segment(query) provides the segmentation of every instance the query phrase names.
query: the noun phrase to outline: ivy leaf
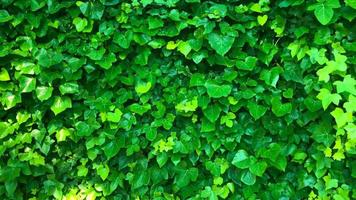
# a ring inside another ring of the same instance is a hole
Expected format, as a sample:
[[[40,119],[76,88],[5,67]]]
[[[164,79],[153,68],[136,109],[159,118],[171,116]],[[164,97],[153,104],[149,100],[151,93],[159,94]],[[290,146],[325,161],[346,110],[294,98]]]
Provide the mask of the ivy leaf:
[[[75,125],[76,130],[77,130],[76,134],[80,137],[87,137],[91,135],[94,131],[91,126],[87,123],[82,121],[78,122]]]
[[[249,169],[251,173],[257,176],[262,176],[264,173],[268,165],[267,164],[265,161],[258,161],[252,164],[251,165]]]
[[[262,26],[267,22],[268,16],[266,15],[262,15],[264,16],[258,16],[257,18],[258,24]]]
[[[91,60],[98,61],[102,59],[106,51],[106,49],[102,48],[97,49],[99,50],[93,49],[91,49],[87,55]]]
[[[242,150],[238,150],[238,151],[235,155],[232,161],[232,164],[237,167],[243,169],[245,169],[249,167],[250,165],[250,159],[247,152],[246,151],[241,149]]]
[[[62,112],[66,110],[67,109],[72,107],[72,102],[70,98],[65,96],[63,97],[56,96],[54,99],[54,101],[51,107],[51,109],[55,115],[57,115]]]
[[[356,0],[345,0],[346,5],[347,5],[353,8],[354,9],[356,9]]]
[[[235,39],[234,37],[228,36],[220,35],[216,33],[210,33],[208,36],[208,40],[210,45],[219,55],[223,56],[230,50]]]
[[[109,174],[110,170],[109,166],[106,164],[100,164],[102,165],[98,165],[96,169],[97,173],[103,181],[105,181]]]
[[[73,19],[73,24],[74,24],[76,29],[78,32],[82,32],[88,24],[88,23],[87,19],[78,17],[77,17]]]
[[[13,16],[9,14],[7,10],[0,10],[0,23],[3,23],[9,21],[13,19]]]
[[[314,13],[319,22],[323,25],[324,25],[328,24],[331,20],[333,16],[334,12],[333,9],[335,8],[339,8],[340,6],[339,0],[327,0],[323,1],[319,1],[319,3],[314,4],[310,6],[310,9],[314,10]]]
[[[325,190],[328,190],[332,188],[337,188],[338,186],[338,180],[336,179],[332,179],[330,175],[326,175],[328,176],[324,176],[323,178],[325,182]]]
[[[246,57],[244,61],[237,61],[236,64],[237,68],[240,69],[250,71],[252,71],[255,67],[257,60],[257,58],[255,57],[249,56],[247,57]]]
[[[258,104],[252,101],[249,101],[247,105],[247,107],[249,111],[249,112],[254,119],[257,120],[260,118],[266,113],[267,109],[265,106],[258,105]]]
[[[230,128],[233,127],[234,124],[233,119],[237,118],[236,117],[236,115],[234,113],[230,112],[228,112],[227,115],[221,117],[220,124],[224,124],[228,127]]]
[[[161,152],[156,158],[156,160],[160,168],[162,168],[168,160],[168,156],[166,152]]]
[[[220,115],[221,109],[218,104],[214,104],[207,107],[207,108],[203,110],[204,115],[210,122],[215,123],[217,119],[218,119]]]
[[[256,181],[256,176],[249,171],[245,171],[242,173],[241,180],[242,182],[247,185],[254,185]]]
[[[111,112],[107,113],[107,117],[108,121],[112,122],[117,123],[121,120],[122,114],[123,114],[120,109],[117,108],[113,111],[115,112]]]
[[[322,88],[317,96],[318,99],[322,101],[322,105],[324,110],[326,110],[328,106],[332,103],[336,105],[338,105],[340,100],[343,98],[338,94],[332,94],[328,89]]]
[[[150,110],[151,110],[151,105],[149,104],[140,105],[140,104],[135,103],[133,104],[132,104],[128,107],[131,112],[136,113],[142,116],[145,113]]]
[[[147,93],[150,89],[152,85],[151,86],[151,82],[143,82],[141,81],[137,83],[135,87],[135,90],[139,96],[140,95]]]
[[[113,42],[117,44],[121,47],[125,49],[128,49],[130,46],[131,42],[133,38],[133,32],[130,30],[124,33],[120,32],[115,32],[113,39]]]
[[[164,26],[164,23],[160,18],[154,17],[149,16],[147,22],[148,20],[149,29],[156,29]]]
[[[333,16],[334,12],[332,8],[326,4],[324,3],[319,3],[316,7],[314,11],[314,13],[319,22],[323,25],[324,25],[328,24],[331,20]]]
[[[198,107],[198,99],[199,98],[195,97],[193,99],[189,101],[190,100],[184,100],[175,106],[176,110],[180,112],[184,112],[186,113],[195,111]]]
[[[36,88],[36,93],[37,97],[40,101],[44,101],[49,99],[52,95],[53,89],[53,87],[40,86]]]
[[[210,120],[209,120],[204,117],[202,120],[202,123],[201,130],[199,131],[204,132],[211,132],[215,130],[215,123],[210,122]]]
[[[22,102],[22,99],[20,93],[15,94],[11,92],[7,92],[4,94],[3,95],[2,101],[5,105],[5,110],[7,110],[16,106],[17,104]]]
[[[0,81],[9,81],[10,79],[10,77],[8,71],[4,68],[2,68],[0,72]]]
[[[344,103],[343,107],[345,108],[347,112],[356,112],[356,97],[352,95],[349,95],[349,97],[348,101]]]
[[[67,82],[59,86],[59,89],[62,95],[69,94],[74,94],[79,92],[79,87],[78,83],[74,82]]]
[[[47,49],[41,48],[37,54],[36,57],[37,61],[38,59],[38,64],[43,67],[46,68],[48,68],[59,63],[63,60],[63,55],[60,53],[49,50],[50,51],[45,50]]]
[[[113,63],[117,61],[115,54],[114,55],[111,51],[111,53],[108,54],[110,55],[106,55],[101,58],[101,59],[95,62],[97,64],[104,69],[108,70],[109,69],[111,68]]]
[[[335,108],[334,111],[331,112],[331,114],[334,118],[337,124],[338,128],[340,128],[347,124],[348,122],[352,122],[353,121],[352,117],[352,113],[348,112],[344,113],[343,109],[339,108]]]
[[[292,104],[290,103],[288,103],[282,104],[279,98],[277,97],[273,97],[271,101],[272,107],[272,112],[278,117],[280,117],[285,115],[291,112],[292,108]]]
[[[123,148],[125,145],[125,137],[119,137],[119,138],[109,141],[103,148],[104,153],[108,160],[109,159],[110,159],[116,155],[117,155],[121,148]]]
[[[307,97],[304,101],[304,105],[306,106],[309,111],[314,112],[319,111],[317,110],[321,109],[322,105],[320,101],[315,99],[311,97]]]
[[[351,94],[356,95],[356,81],[355,79],[350,76],[352,75],[347,75],[343,78],[345,79],[341,82],[342,81],[336,81],[332,84],[336,85],[337,89],[337,92],[340,93],[347,92]]]
[[[19,79],[19,84],[21,93],[33,92],[31,91],[35,90],[36,86],[36,79],[31,77],[21,76]]]
[[[61,142],[66,140],[66,137],[70,136],[71,134],[69,130],[65,128],[60,129],[62,130],[57,131],[56,136],[57,142]]]
[[[174,180],[174,183],[179,187],[177,188],[182,188],[186,186],[191,182],[196,180],[199,172],[197,168],[187,168],[189,169],[179,170],[177,175]]]
[[[204,86],[206,87],[208,95],[213,98],[217,98],[226,97],[230,94],[232,89],[231,85],[219,85],[211,81],[207,81]]]
[[[307,130],[312,133],[312,137],[316,142],[324,144],[326,146],[330,146],[334,140],[334,138],[332,134],[331,135],[332,128],[331,123],[332,125],[331,120],[326,120],[319,123],[315,123],[310,126]]]
[[[181,41],[178,43],[178,51],[180,52],[185,56],[187,56],[191,50],[192,49],[190,45],[189,46],[189,42],[185,42]]]

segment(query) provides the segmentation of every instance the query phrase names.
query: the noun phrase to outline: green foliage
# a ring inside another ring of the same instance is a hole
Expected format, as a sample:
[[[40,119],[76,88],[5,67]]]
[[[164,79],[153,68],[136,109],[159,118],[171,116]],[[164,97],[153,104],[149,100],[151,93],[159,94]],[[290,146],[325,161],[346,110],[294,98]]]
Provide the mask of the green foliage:
[[[0,199],[64,199],[100,199],[209,200],[228,199],[296,199],[341,200],[356,199],[356,117],[356,28],[356,0],[262,0],[256,1],[142,0],[123,1],[113,0],[72,1],[67,0],[0,0]]]

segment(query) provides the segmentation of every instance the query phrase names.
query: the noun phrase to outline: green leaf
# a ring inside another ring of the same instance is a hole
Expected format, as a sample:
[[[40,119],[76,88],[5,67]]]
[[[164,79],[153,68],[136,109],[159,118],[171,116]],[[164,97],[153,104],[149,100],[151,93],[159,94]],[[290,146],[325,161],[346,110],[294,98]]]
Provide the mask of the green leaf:
[[[203,110],[204,115],[207,119],[213,123],[215,123],[217,119],[218,119],[220,115],[221,109],[218,104],[214,104],[207,107],[207,108]]]
[[[177,186],[179,188],[185,187],[186,186],[191,182],[196,180],[199,172],[197,168],[187,168],[189,169],[180,170],[179,169],[178,174],[179,175],[175,176],[174,182]]]
[[[147,93],[150,90],[152,85],[151,82],[143,82],[141,81],[137,83],[135,87],[135,90],[139,96],[140,95]]]
[[[103,56],[100,60],[96,60],[98,61],[94,62],[104,69],[108,70],[109,69],[112,67],[113,63],[117,61],[116,57],[114,53],[109,53],[109,55],[107,55]]]
[[[178,43],[178,51],[180,52],[185,56],[187,56],[191,50],[192,49],[190,45],[189,46],[189,42],[184,42],[182,41]]]
[[[215,123],[210,122],[209,120],[204,117],[202,120],[201,132],[211,132],[215,130]]]
[[[98,174],[103,181],[105,181],[107,178],[109,174],[110,170],[109,166],[106,163],[105,165],[103,164],[99,165],[98,165],[96,169],[97,174]]]
[[[21,93],[33,92],[31,91],[35,90],[36,86],[36,79],[31,77],[21,76],[19,79],[19,85]]]
[[[147,48],[146,48],[142,50],[141,51],[137,56],[136,56],[134,61],[136,65],[137,64],[143,66],[148,64],[148,59],[151,54],[151,50]]]
[[[66,137],[70,136],[71,134],[69,130],[65,128],[60,129],[58,132],[57,130],[56,136],[57,142],[61,142],[66,140]]]
[[[246,151],[241,149],[242,150],[238,150],[238,151],[235,155],[232,161],[232,164],[237,167],[243,169],[249,168],[250,164],[250,159],[247,152]]]
[[[62,112],[66,110],[67,109],[72,107],[72,102],[70,98],[65,96],[61,97],[57,96],[54,99],[54,101],[50,109],[52,110],[55,115],[57,115]]]
[[[258,161],[252,164],[251,165],[249,169],[251,173],[257,176],[262,176],[264,173],[268,165],[267,164],[265,161]]]
[[[328,24],[331,20],[333,16],[334,12],[332,8],[328,4],[324,3],[318,3],[318,4],[315,8],[314,13],[319,22],[323,25],[324,25]]]
[[[12,180],[10,181],[5,181],[5,185],[4,183],[6,191],[9,196],[14,196],[14,194],[18,184],[17,185],[17,181]]]
[[[324,176],[323,178],[325,182],[325,190],[328,190],[332,188],[337,188],[338,186],[338,180],[336,179],[332,179],[330,175],[326,175],[328,176]]]
[[[43,67],[46,68],[48,68],[54,65],[59,64],[63,59],[63,55],[60,53],[49,50],[48,52],[46,49],[41,48],[38,52],[36,56],[37,61],[38,59],[38,64]]]
[[[8,72],[5,68],[1,68],[0,75],[0,81],[9,81],[10,79],[9,73]]]
[[[73,19],[73,24],[74,24],[76,29],[78,32],[82,32],[88,24],[88,23],[87,19],[78,17],[77,17]]]
[[[164,23],[160,18],[154,17],[149,16],[147,22],[148,20],[149,29],[156,29],[164,26]]]
[[[254,185],[256,181],[256,176],[249,171],[245,171],[242,173],[241,180],[242,182],[247,185]]]
[[[210,81],[207,81],[204,86],[206,87],[208,95],[213,98],[217,98],[226,97],[230,94],[232,89],[231,85],[219,85],[214,82]]]
[[[328,89],[322,88],[317,96],[318,99],[321,100],[322,104],[324,110],[326,110],[328,106],[332,103],[336,105],[338,105],[340,100],[343,98],[338,94],[332,94]]]
[[[85,122],[81,121],[79,123],[78,121],[75,125],[76,130],[77,130],[76,134],[80,137],[86,136],[87,137],[91,135],[94,131],[90,125]]]
[[[113,111],[115,112],[108,112],[107,115],[107,120],[111,122],[118,123],[121,119],[123,113],[122,113],[120,109],[117,108]]]
[[[289,103],[282,104],[279,98],[277,97],[273,97],[271,101],[272,107],[272,111],[277,117],[281,117],[291,112],[292,110],[292,105],[293,104]]]
[[[142,115],[150,110],[151,110],[151,105],[149,104],[140,105],[140,104],[135,103],[133,104],[132,104],[128,107],[131,112],[136,113],[142,116]]]
[[[62,95],[69,94],[74,94],[79,92],[79,86],[77,82],[67,82],[59,86],[59,89]]]
[[[3,23],[9,21],[13,19],[13,16],[9,14],[7,10],[0,10],[0,23]]]
[[[210,33],[207,38],[210,45],[219,55],[224,56],[231,48],[234,42],[235,38],[230,36],[218,35],[220,34],[214,33]]]
[[[125,33],[115,32],[113,39],[113,42],[117,44],[121,47],[125,49],[128,49],[130,46],[131,42],[133,38],[133,32],[131,31],[126,31]]]
[[[257,58],[255,57],[250,56],[246,57],[244,61],[237,61],[236,64],[237,68],[243,70],[252,71],[255,67],[257,60]]]
[[[86,62],[86,58],[79,58],[73,57],[67,60],[69,68],[70,67],[73,73],[74,72],[75,72],[83,66]]]
[[[264,16],[258,16],[257,18],[258,24],[262,26],[267,22],[268,16],[266,15],[262,15]]]
[[[198,107],[198,98],[196,97],[195,96],[192,100],[188,101],[189,100],[184,100],[175,106],[175,108],[177,111],[186,113],[195,111]]]
[[[102,59],[106,51],[106,49],[102,48],[97,49],[99,50],[95,49],[90,49],[89,53],[87,55],[91,60],[98,61]]]
[[[353,8],[354,9],[356,9],[356,0],[345,0],[346,5],[347,5]]]
[[[313,98],[309,96],[309,98],[308,96],[305,100],[304,98],[304,104],[307,108],[309,111],[314,112],[319,111],[317,110],[321,109],[322,105],[320,101]]]
[[[265,106],[258,105],[258,104],[252,101],[249,101],[247,105],[247,107],[249,111],[249,112],[254,119],[257,120],[260,118],[266,113],[267,109]]]
[[[312,124],[307,130],[312,133],[312,137],[316,142],[324,144],[326,146],[330,146],[334,140],[334,136],[331,134],[332,128],[332,124],[331,120],[325,120],[319,123]]]
[[[53,89],[53,87],[40,86],[36,88],[36,95],[39,100],[42,101],[48,100],[52,95]]]
[[[46,5],[46,2],[45,1],[37,0],[31,0],[31,4],[29,5],[31,5],[31,9],[32,11],[36,11],[40,9]]]
[[[77,166],[78,172],[77,170],[77,174],[79,177],[83,177],[87,176],[89,169],[82,165],[79,166]]]
[[[356,81],[355,79],[350,76],[352,75],[347,75],[343,78],[345,79],[341,82],[342,81],[336,81],[332,84],[336,85],[337,89],[337,92],[340,93],[346,92],[351,94],[356,95]]]
[[[2,101],[5,105],[5,110],[7,110],[16,106],[17,104],[22,102],[22,99],[20,93],[15,94],[10,92],[6,92],[3,96]]]
[[[353,120],[353,118],[352,113],[348,112],[344,113],[343,109],[339,108],[335,108],[334,111],[331,112],[331,115],[334,117],[337,124],[338,128],[340,128],[347,124],[348,122],[352,122]]]
[[[224,124],[228,127],[230,128],[233,127],[234,123],[234,121],[233,121],[236,117],[236,115],[234,113],[230,112],[228,112],[227,115],[221,117],[220,124]]]
[[[345,108],[347,112],[356,112],[356,97],[352,95],[349,95],[348,101],[344,103],[343,107]]]
[[[103,148],[104,153],[108,160],[109,159],[110,159],[116,155],[117,155],[121,148],[123,148],[125,145],[125,138],[123,137],[119,137],[119,138],[109,141]]]
[[[168,160],[168,156],[166,152],[161,152],[161,153],[157,155],[156,160],[160,168],[161,168],[165,165]]]
[[[205,82],[205,78],[203,74],[197,73],[195,73],[191,76],[189,85],[190,87],[199,86],[204,86]]]

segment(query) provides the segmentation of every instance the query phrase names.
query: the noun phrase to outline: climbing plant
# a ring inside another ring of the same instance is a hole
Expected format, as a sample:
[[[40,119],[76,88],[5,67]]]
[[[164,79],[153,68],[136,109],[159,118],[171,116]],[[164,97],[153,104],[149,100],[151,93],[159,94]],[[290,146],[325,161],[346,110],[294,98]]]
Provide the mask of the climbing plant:
[[[356,126],[355,122],[356,100],[356,0],[262,0],[256,1],[224,0],[91,0],[87,1],[57,0],[0,0],[0,196],[4,199],[62,199],[66,200],[87,199],[172,199],[208,200],[227,199],[296,199],[341,200],[356,199]]]

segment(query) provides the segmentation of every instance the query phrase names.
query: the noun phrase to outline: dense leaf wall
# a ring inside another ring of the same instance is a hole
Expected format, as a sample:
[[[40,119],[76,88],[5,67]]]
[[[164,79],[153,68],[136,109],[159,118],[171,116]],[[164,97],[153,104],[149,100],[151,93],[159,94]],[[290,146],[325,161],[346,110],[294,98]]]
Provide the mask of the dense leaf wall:
[[[175,0],[95,0],[87,1],[57,0],[0,0],[0,193],[1,199],[156,199],[210,199],[329,199],[344,200],[356,198],[356,163],[355,159],[356,131],[355,119],[356,103],[356,0],[271,0],[249,1],[229,0],[225,1]]]

